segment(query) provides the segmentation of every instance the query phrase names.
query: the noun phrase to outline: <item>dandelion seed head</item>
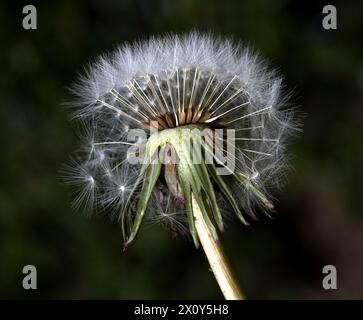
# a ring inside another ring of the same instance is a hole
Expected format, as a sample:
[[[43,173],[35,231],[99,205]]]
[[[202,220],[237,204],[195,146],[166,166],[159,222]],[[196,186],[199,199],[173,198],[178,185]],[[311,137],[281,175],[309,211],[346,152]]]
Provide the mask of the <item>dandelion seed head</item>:
[[[78,169],[70,170],[75,184],[87,182],[76,203],[91,202],[96,205],[88,206],[88,210],[100,208],[111,211],[113,216],[126,220],[123,224],[132,226],[135,216],[145,215],[145,209],[157,221],[168,221],[167,225],[178,225],[181,216],[185,221],[188,214],[185,187],[182,183],[178,166],[163,165],[150,193],[146,187],[150,180],[150,167],[129,164],[131,158],[135,158],[135,152],[130,152],[129,147],[137,145],[150,147],[152,123],[156,123],[158,131],[170,132],[170,138],[189,126],[235,131],[234,138],[229,140],[221,135],[223,155],[233,158],[235,165],[232,175],[212,180],[213,172],[208,171],[208,179],[203,176],[199,182],[220,186],[212,192],[222,192],[215,197],[210,193],[204,195],[209,205],[215,200],[227,196],[232,209],[241,208],[255,220],[255,208],[260,207],[267,211],[272,208],[270,192],[276,187],[280,187],[287,167],[286,147],[290,137],[299,130],[299,120],[290,98],[277,71],[270,69],[257,53],[247,46],[225,39],[193,32],[182,36],[172,35],[120,46],[115,52],[102,56],[88,68],[72,88],[75,99],[71,104],[73,118],[83,125],[89,153],[82,151],[83,161]],[[128,134],[134,129],[147,131],[146,140],[140,137],[128,141]],[[154,199],[154,205],[141,206],[140,193]],[[228,156],[228,142],[235,145],[235,153]],[[217,166],[218,158],[213,158],[213,171]],[[207,190],[204,184],[202,190]]]

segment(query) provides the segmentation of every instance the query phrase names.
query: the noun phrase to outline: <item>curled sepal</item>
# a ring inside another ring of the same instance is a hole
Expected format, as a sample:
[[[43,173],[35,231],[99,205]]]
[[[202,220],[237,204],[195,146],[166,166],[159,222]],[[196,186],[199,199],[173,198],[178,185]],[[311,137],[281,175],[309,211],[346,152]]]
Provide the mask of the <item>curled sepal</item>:
[[[205,164],[201,163],[202,164],[198,164],[194,165],[194,168],[198,176],[199,178],[200,176],[201,185],[205,193],[206,193],[209,204],[208,204],[211,209],[213,213],[213,217],[220,231],[224,231],[224,228],[222,216],[217,201],[213,185],[208,174],[208,171]]]
[[[216,172],[216,167],[212,164],[207,166],[208,170],[208,171],[216,183],[236,214],[242,223],[246,225],[250,225],[249,224],[245,219],[239,208],[237,203],[234,198],[230,190],[221,176]]]
[[[161,170],[162,165],[162,161],[160,159],[154,158],[150,163],[146,169],[144,174],[144,178],[142,186],[137,203],[137,207],[134,220],[130,231],[128,235],[124,234],[124,235],[127,240],[125,243],[125,248],[134,239],[139,229],[146,211],[153,190],[157,181],[158,181]],[[160,155],[164,154],[163,153],[163,147],[160,148]]]
[[[178,172],[179,180],[183,195],[184,199],[184,204],[187,216],[189,228],[192,238],[196,248],[200,247],[199,246],[199,242],[196,230],[195,225],[192,206],[192,198],[190,181],[188,180],[186,175],[184,174],[184,170],[183,166],[178,165]]]

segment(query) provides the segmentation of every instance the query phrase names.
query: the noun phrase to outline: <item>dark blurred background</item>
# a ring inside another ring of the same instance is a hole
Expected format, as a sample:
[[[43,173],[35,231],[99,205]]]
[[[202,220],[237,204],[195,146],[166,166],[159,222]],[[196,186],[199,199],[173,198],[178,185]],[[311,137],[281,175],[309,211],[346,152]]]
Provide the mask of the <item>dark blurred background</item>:
[[[362,141],[363,109],[362,1],[322,2],[317,1],[203,0],[150,1],[146,0],[79,1],[66,0],[45,2],[29,1],[38,9],[38,29],[26,31],[22,27],[22,4],[17,1],[0,1],[0,55],[1,59],[0,96],[0,298],[109,298],[113,299],[154,298],[223,298],[219,290],[202,251],[194,249],[191,241],[173,236],[159,226],[144,225],[138,239],[123,253],[120,226],[102,217],[85,218],[70,208],[71,194],[56,179],[57,171],[78,146],[79,142],[61,103],[70,97],[67,89],[85,65],[98,55],[111,50],[121,43],[168,32],[182,32],[194,29],[230,36],[255,46],[273,67],[278,67],[285,76],[287,86],[295,91],[295,100],[306,114],[303,134],[292,146],[294,170],[284,191],[277,195],[278,218],[273,221],[263,221],[247,228],[234,219],[221,239],[247,297],[254,299],[349,298],[363,298],[363,217],[362,213],[363,151]],[[338,30],[325,30],[322,26],[322,7],[327,4],[335,4],[338,12]],[[36,265],[38,272],[38,290],[24,290],[22,286],[22,267],[29,264]],[[323,265],[335,265],[338,271],[338,289],[327,291],[322,288]]]

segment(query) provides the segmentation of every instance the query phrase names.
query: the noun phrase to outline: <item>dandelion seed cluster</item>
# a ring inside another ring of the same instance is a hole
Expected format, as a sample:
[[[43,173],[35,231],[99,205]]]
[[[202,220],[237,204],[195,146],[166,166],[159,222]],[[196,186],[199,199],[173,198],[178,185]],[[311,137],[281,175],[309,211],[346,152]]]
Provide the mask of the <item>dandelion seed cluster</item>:
[[[260,207],[268,214],[272,207],[269,191],[280,185],[283,174],[287,166],[285,150],[287,140],[298,128],[295,113],[289,102],[289,96],[283,93],[282,80],[276,71],[268,69],[263,61],[247,47],[235,45],[232,41],[196,33],[181,36],[172,35],[122,46],[114,53],[100,57],[71,89],[77,98],[71,104],[73,117],[81,126],[84,142],[80,151],[64,171],[66,183],[73,184],[78,190],[73,204],[78,208],[82,206],[86,212],[110,212],[126,225],[125,239],[132,240],[143,218],[161,223],[177,232],[193,231],[193,221],[187,201],[189,191],[201,195],[200,204],[210,222],[210,227],[223,229],[219,209],[219,199],[223,199],[246,225],[252,219],[257,219],[255,207]],[[129,146],[144,145],[149,141],[129,141],[127,137],[130,130],[137,129],[145,130],[149,134],[151,123],[156,123],[158,130],[168,132],[172,135],[190,126],[214,129],[234,130],[235,136],[232,141],[221,138],[225,144],[233,143],[235,147],[233,175],[214,177],[214,167],[190,168],[191,176],[196,176],[196,182],[189,182],[178,167],[162,166],[156,174],[156,179],[151,178],[149,165],[132,165],[129,161]],[[147,197],[146,208],[140,197]],[[139,220],[138,227],[133,227],[135,220]]]

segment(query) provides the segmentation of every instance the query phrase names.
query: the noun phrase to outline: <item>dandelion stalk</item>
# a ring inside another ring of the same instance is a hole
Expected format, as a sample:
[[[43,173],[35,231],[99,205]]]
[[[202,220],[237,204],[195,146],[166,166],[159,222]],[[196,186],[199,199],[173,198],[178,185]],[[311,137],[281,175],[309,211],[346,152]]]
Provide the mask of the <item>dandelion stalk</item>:
[[[223,249],[219,240],[216,241],[210,231],[204,219],[201,211],[193,195],[192,197],[193,213],[195,220],[195,224],[197,233],[210,265],[219,286],[226,300],[241,300],[246,299],[238,285],[237,281],[234,276]]]

